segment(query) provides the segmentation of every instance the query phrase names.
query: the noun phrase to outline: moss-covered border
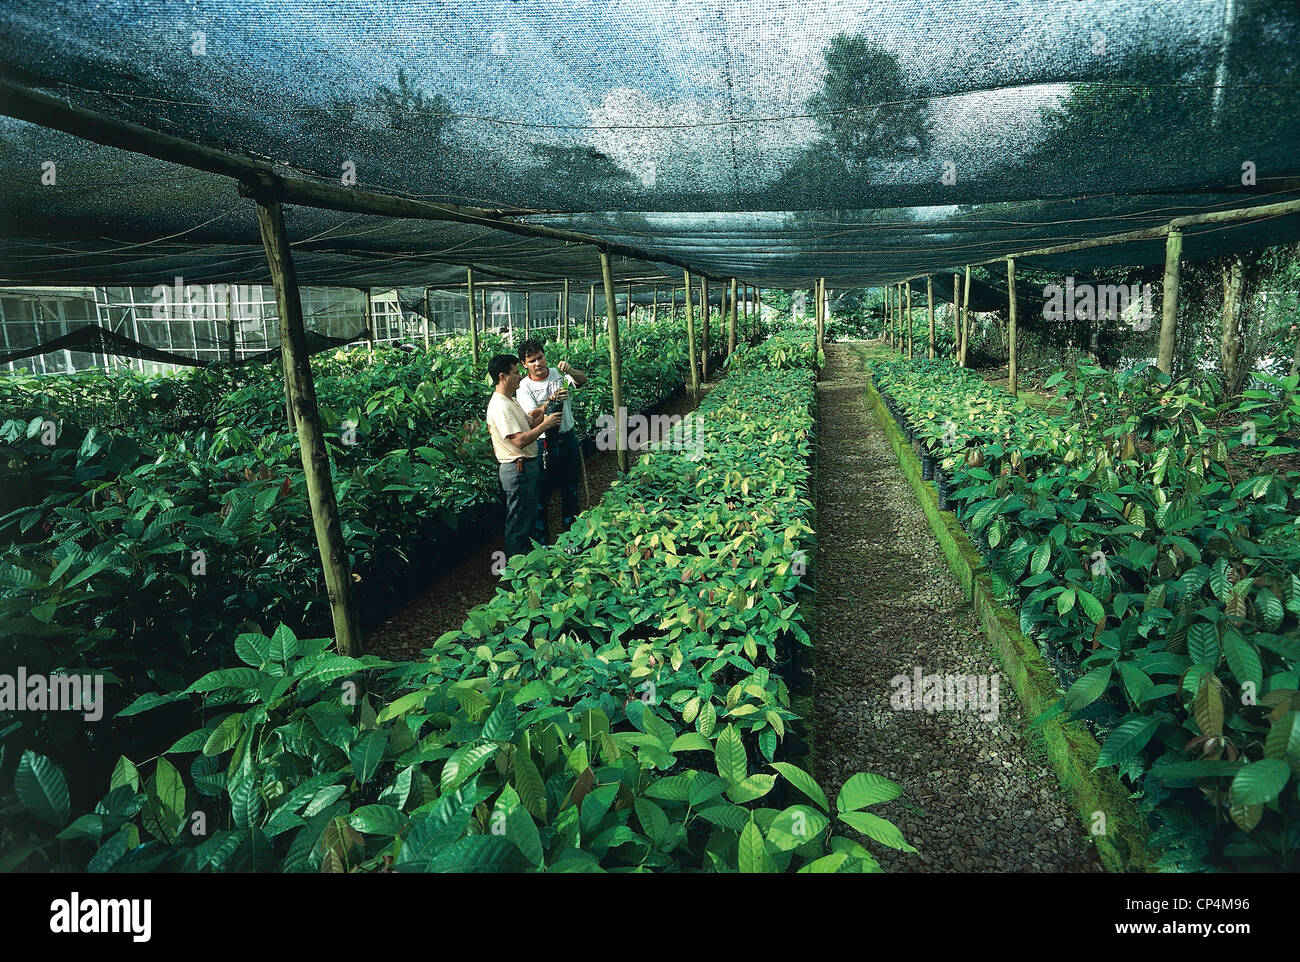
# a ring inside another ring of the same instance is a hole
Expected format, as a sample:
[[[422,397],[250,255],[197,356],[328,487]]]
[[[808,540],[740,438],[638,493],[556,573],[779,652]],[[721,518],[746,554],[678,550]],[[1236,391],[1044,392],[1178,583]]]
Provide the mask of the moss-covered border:
[[[1057,703],[1062,695],[1055,675],[1034,643],[1021,632],[1017,615],[996,599],[985,563],[952,512],[940,512],[934,485],[922,480],[920,460],[888,411],[868,372],[863,371],[869,405],[889,440],[903,472],[919,502],[951,568],[966,591],[987,637],[992,643],[1020,701],[1032,719]],[[1094,771],[1101,746],[1081,724],[1056,717],[1040,726],[1047,745],[1049,762],[1094,841],[1103,867],[1110,872],[1153,872],[1158,855],[1149,842],[1149,828],[1116,775],[1110,770]],[[1093,817],[1097,811],[1105,814],[1105,834],[1091,835]]]

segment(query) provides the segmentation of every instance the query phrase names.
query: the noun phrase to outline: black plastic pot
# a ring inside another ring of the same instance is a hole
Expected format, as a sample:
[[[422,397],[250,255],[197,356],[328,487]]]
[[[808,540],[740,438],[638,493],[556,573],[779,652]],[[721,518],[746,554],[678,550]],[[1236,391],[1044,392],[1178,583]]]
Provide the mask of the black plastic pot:
[[[932,480],[934,472],[934,460],[930,455],[923,452],[920,457],[921,462],[922,480]]]
[[[939,510],[951,510],[951,504],[949,500],[952,489],[952,482],[950,478],[941,471],[936,471],[935,474],[936,485],[938,494],[938,506]]]

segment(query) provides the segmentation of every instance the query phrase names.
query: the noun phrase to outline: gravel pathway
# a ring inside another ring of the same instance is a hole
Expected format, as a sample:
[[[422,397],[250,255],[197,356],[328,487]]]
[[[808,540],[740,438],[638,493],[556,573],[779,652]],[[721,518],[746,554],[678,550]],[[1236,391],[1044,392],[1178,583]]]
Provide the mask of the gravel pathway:
[[[826,345],[827,365],[818,387],[819,405],[817,483],[819,534],[816,575],[818,632],[813,720],[816,775],[833,791],[855,772],[872,772],[892,778],[904,787],[904,797],[873,810],[895,822],[919,854],[904,853],[867,841],[887,871],[1086,872],[1102,871],[1084,830],[1049,767],[1037,736],[1023,734],[1022,710],[898,465],[889,442],[866,405],[860,343]],[[905,710],[891,707],[897,675],[913,679],[917,667],[925,674],[983,677],[989,699],[997,676],[997,709]]]

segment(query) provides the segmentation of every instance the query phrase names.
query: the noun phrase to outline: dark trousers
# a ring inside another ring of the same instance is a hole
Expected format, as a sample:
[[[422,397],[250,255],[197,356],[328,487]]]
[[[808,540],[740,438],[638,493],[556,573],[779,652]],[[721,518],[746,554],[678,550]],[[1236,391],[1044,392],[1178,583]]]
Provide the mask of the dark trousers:
[[[505,545],[507,558],[530,551],[531,520],[535,515],[541,471],[540,456],[522,459],[522,471],[516,462],[499,464],[499,477],[505,497],[506,512],[505,531]]]
[[[578,490],[581,468],[581,452],[576,432],[571,430],[553,437],[542,438],[539,442],[545,453],[545,464],[539,489],[538,510],[535,528],[537,537],[545,543],[549,541],[549,504],[556,489],[560,490],[563,529],[568,531],[579,510]]]

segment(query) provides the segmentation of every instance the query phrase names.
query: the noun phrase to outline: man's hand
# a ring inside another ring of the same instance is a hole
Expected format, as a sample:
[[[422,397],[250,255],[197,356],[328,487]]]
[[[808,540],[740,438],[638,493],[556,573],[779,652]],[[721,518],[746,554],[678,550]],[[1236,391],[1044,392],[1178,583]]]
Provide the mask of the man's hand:
[[[547,403],[561,406],[568,397],[568,392],[567,388],[562,388],[555,391],[548,399]]]
[[[562,412],[554,412],[545,416],[542,421],[540,426],[544,431],[548,431],[552,428],[558,427],[562,418]]]
[[[570,363],[566,360],[561,360],[557,366],[557,369],[560,373],[565,374],[569,373],[571,369]]]

